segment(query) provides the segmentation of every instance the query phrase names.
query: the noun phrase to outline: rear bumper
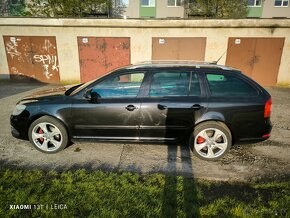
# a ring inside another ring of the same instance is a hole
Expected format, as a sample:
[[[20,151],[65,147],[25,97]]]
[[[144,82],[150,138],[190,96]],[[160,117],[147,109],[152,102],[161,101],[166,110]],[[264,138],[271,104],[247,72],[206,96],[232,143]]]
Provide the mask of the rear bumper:
[[[252,143],[264,141],[270,138],[272,128],[272,124],[269,118],[265,120],[265,124],[262,131],[261,130],[261,134],[257,137],[247,138],[242,138],[238,141],[243,142],[252,142]]]

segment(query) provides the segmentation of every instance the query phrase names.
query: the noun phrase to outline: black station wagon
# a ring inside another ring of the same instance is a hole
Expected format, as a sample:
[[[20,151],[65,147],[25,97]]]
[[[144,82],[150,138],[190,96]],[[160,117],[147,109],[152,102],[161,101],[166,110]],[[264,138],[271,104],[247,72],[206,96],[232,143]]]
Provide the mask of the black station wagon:
[[[19,101],[11,117],[12,135],[18,138],[29,139],[36,149],[46,153],[56,153],[65,148],[69,142],[81,139],[93,139],[101,141],[159,142],[163,143],[176,142],[185,142],[199,158],[207,160],[215,160],[224,156],[233,144],[243,141],[261,141],[270,137],[271,127],[270,117],[271,109],[271,97],[267,91],[254,81],[246,76],[238,70],[219,65],[207,63],[177,62],[150,62],[124,67],[93,81],[68,88],[63,87],[41,92]]]

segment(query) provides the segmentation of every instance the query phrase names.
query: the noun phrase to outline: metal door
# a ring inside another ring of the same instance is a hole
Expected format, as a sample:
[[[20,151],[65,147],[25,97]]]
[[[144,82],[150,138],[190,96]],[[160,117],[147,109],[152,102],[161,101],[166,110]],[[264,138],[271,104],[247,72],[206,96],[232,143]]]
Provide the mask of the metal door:
[[[130,38],[126,37],[78,37],[79,60],[80,64],[81,81],[86,82],[100,77],[114,69],[131,64],[130,63]]]
[[[153,37],[152,40],[152,60],[189,60],[204,61],[205,56],[206,38],[204,37],[184,37],[180,38],[168,37]]]
[[[47,36],[3,36],[5,45],[6,53],[10,75],[10,78],[14,81],[22,81],[35,80],[47,83],[56,83],[60,82],[57,50],[56,41],[55,37]]]
[[[241,70],[247,75],[262,85],[267,86],[275,86],[277,81],[281,57],[284,44],[284,38],[229,38],[228,43],[227,57],[226,61],[226,65],[237,68]]]

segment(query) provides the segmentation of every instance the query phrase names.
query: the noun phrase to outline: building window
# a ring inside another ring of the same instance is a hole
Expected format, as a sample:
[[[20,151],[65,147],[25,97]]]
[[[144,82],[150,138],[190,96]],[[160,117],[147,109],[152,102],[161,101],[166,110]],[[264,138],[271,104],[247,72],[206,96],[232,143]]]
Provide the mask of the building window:
[[[275,0],[275,6],[278,7],[288,7],[289,4],[289,0]]]
[[[116,0],[116,6],[119,7],[128,7],[129,3],[129,0]]]
[[[169,5],[167,6],[181,6],[181,0],[168,0],[167,4]]]
[[[261,4],[262,0],[248,0],[248,6],[253,7],[261,7]]]
[[[150,7],[155,7],[155,0],[142,0],[141,2],[141,6],[144,6],[147,7],[145,6]]]

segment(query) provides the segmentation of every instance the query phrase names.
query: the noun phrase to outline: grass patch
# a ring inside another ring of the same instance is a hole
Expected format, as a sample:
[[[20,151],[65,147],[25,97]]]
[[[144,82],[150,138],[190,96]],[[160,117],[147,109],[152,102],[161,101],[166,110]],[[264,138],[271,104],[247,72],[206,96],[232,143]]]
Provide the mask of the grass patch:
[[[171,176],[160,174],[141,175],[134,173],[123,173],[96,171],[92,172],[81,170],[62,172],[34,170],[28,171],[13,169],[1,169],[0,174],[0,217],[224,217],[289,217],[290,194],[289,181],[257,184],[248,184],[242,183],[234,184],[218,182],[198,181],[180,176]],[[33,205],[43,205],[42,209],[10,209],[10,205]]]

